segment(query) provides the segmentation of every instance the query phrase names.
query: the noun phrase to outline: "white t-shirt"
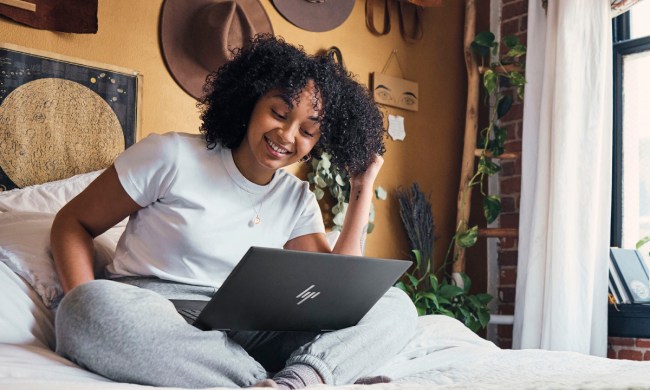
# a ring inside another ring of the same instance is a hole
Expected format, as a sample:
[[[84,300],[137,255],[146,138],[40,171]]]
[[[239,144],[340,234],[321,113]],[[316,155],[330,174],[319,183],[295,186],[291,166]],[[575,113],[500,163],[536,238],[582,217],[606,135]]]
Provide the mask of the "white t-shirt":
[[[319,206],[307,183],[281,169],[277,171],[269,184],[261,186],[249,181],[240,173],[233,160],[231,150],[218,146],[212,150],[207,149],[203,136],[178,133],[168,133],[163,135],[151,135],[131,147],[118,157],[114,164],[121,184],[132,199],[144,208],[132,215],[118,244],[114,261],[108,268],[109,273],[118,276],[155,276],[162,279],[197,285],[219,287],[250,246],[282,248],[289,239],[312,233],[324,233],[324,226]],[[250,223],[259,212],[260,224]]]

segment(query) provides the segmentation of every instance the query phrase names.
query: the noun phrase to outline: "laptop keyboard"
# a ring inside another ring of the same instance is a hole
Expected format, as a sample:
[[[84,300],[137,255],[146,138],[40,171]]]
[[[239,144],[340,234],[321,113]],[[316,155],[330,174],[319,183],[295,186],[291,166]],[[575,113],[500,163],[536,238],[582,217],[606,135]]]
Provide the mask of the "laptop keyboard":
[[[187,319],[192,320],[190,321],[195,321],[201,312],[201,310],[193,309],[179,308],[181,309],[177,309],[177,312]]]

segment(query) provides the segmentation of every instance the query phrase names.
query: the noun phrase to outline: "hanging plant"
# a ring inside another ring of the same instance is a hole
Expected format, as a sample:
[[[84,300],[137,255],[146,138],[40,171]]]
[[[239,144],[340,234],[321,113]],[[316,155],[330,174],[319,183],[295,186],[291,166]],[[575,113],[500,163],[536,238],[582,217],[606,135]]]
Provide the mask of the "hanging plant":
[[[334,201],[334,205],[329,209],[332,215],[332,229],[340,231],[342,228],[348,206],[350,195],[350,188],[349,177],[345,171],[339,169],[330,162],[331,156],[324,151],[319,158],[313,157],[310,165],[311,169],[307,176],[309,182],[312,186],[312,191],[320,202],[324,197],[327,190]],[[374,206],[371,202],[367,229],[367,233],[371,233],[374,228],[374,223],[375,215]],[[375,191],[376,198],[383,200],[386,198],[386,192],[379,186]]]
[[[483,214],[488,224],[494,222],[501,212],[501,200],[499,195],[488,195],[483,186],[487,177],[494,175],[500,171],[501,166],[495,161],[504,154],[507,137],[507,131],[505,127],[501,127],[499,122],[510,110],[516,98],[522,100],[526,81],[524,74],[524,65],[521,59],[526,52],[526,47],[520,43],[519,38],[513,35],[504,37],[501,42],[505,50],[500,54],[501,46],[495,40],[495,35],[490,32],[481,32],[475,38],[471,45],[472,50],[480,59],[481,65],[479,69],[483,76],[482,85],[485,92],[487,103],[490,107],[488,125],[480,131],[477,151],[478,161],[476,171],[462,194],[461,201],[466,202],[468,192],[478,185],[483,199]],[[453,242],[459,247],[465,249],[476,244],[478,237],[478,224],[470,228],[467,220],[462,220],[457,227],[456,233],[453,238]],[[509,87],[514,88],[515,92],[514,96],[505,90]]]

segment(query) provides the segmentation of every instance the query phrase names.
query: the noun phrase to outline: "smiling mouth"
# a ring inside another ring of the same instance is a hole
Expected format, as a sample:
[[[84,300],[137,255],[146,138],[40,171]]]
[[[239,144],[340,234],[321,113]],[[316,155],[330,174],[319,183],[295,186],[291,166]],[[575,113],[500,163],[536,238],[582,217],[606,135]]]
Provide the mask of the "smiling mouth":
[[[290,154],[290,152],[286,149],[277,144],[272,141],[267,137],[265,137],[265,140],[267,144],[273,150],[278,153],[283,154]]]

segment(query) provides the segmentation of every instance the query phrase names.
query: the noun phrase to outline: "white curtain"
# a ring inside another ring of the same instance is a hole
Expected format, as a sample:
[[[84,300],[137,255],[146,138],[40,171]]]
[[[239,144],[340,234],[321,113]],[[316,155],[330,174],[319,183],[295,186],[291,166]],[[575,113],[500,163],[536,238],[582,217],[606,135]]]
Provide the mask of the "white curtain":
[[[513,344],[513,348],[536,348],[573,351],[602,356],[606,355],[607,329],[608,252],[610,235],[612,120],[612,66],[610,0],[562,0],[549,2],[546,15],[539,1],[529,1],[526,77],[528,81],[525,94],[523,133],[522,176],[519,239],[519,257]]]

